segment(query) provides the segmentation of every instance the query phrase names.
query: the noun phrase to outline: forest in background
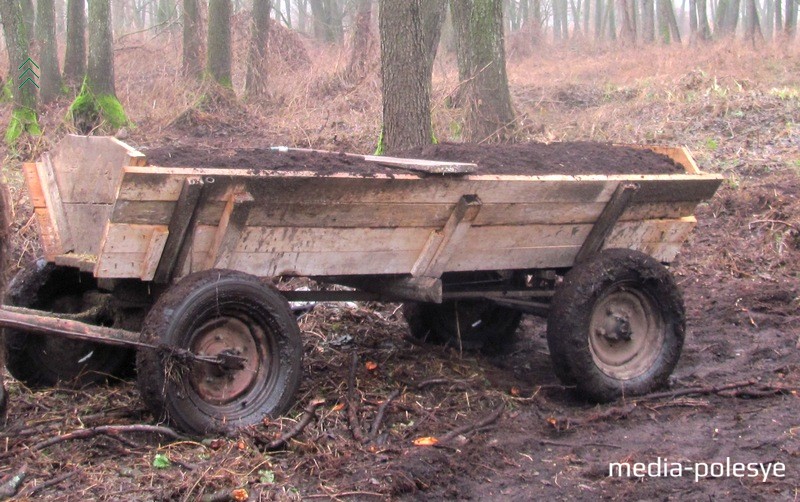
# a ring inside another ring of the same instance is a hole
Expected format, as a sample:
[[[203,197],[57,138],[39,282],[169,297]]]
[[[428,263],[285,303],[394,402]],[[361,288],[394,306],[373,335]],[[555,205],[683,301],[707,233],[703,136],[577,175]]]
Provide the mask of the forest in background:
[[[22,137],[36,137],[42,131],[36,115],[39,107],[60,99],[70,99],[67,121],[78,132],[113,132],[132,124],[117,97],[114,61],[124,51],[140,45],[145,36],[180,43],[181,82],[204,85],[193,107],[200,110],[232,108],[238,97],[251,104],[264,104],[272,98],[269,72],[287,70],[269,58],[270,49],[290,68],[310,63],[309,47],[339,48],[346,61],[337,61],[337,81],[324,84],[330,91],[345,90],[364,81],[369,69],[382,68],[381,88],[385,97],[379,151],[397,150],[433,141],[436,135],[430,128],[430,81],[437,50],[456,55],[459,80],[446,105],[465,108],[463,139],[477,141],[513,139],[516,122],[505,73],[506,57],[527,57],[558,47],[588,50],[670,45],[691,46],[736,38],[756,47],[775,44],[783,46],[794,43],[798,13],[798,0],[445,0],[398,2],[367,0],[86,0],[23,0],[0,2],[8,67],[3,84],[3,99],[15,103],[4,138],[11,147]],[[38,87],[15,85],[19,64],[31,55],[41,73]],[[233,74],[240,60],[245,60],[242,76]]]

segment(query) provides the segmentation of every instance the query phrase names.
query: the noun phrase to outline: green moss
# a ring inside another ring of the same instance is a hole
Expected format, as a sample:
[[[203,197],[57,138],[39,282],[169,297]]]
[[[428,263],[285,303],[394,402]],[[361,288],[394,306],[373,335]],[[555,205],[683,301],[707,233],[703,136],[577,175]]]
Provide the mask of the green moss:
[[[374,155],[379,156],[384,154],[385,150],[384,128],[381,128],[377,146]]]
[[[81,130],[92,129],[104,121],[110,128],[115,130],[131,124],[119,100],[114,95],[95,95],[84,81],[80,91],[71,105],[68,112],[67,119],[73,121]]]
[[[35,110],[28,108],[17,108],[12,111],[11,119],[5,135],[5,140],[8,145],[12,145],[26,132],[33,136],[38,136],[42,134],[41,130],[38,123],[38,118]]]
[[[0,102],[9,102],[13,101],[13,80],[9,80],[4,83],[0,92]]]

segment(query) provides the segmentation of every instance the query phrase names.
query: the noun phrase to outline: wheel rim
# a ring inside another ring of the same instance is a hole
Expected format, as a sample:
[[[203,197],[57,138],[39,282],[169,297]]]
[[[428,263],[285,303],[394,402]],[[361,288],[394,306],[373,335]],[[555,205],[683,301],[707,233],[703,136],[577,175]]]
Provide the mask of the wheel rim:
[[[191,381],[195,391],[202,400],[216,405],[227,404],[247,393],[253,386],[262,367],[257,339],[264,339],[263,331],[254,322],[247,322],[234,317],[219,317],[202,324],[195,332],[191,348],[196,355],[214,357],[223,353],[243,358],[243,367],[239,369],[226,369],[214,364],[198,364],[191,373]]]
[[[595,363],[600,370],[611,377],[623,380],[633,379],[645,373],[656,361],[660,353],[666,337],[666,328],[656,303],[648,294],[629,283],[620,283],[609,288],[598,300],[593,308],[589,330],[589,346]]]

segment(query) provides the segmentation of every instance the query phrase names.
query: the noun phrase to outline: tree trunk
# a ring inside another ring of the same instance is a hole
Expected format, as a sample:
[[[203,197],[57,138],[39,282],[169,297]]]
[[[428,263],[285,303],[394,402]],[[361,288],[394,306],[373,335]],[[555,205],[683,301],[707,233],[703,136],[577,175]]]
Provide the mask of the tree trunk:
[[[679,27],[676,16],[675,11],[674,5],[672,0],[662,0],[668,5],[665,9],[665,13],[667,16],[667,21],[670,31],[672,39],[675,43],[681,44],[682,40]]]
[[[13,69],[9,76],[12,86],[13,99],[14,107],[5,138],[7,144],[13,144],[25,132],[35,135],[41,134],[38,125],[38,120],[36,111],[37,103],[36,86],[26,81],[21,84],[17,84],[17,76],[27,68],[31,63],[20,69],[28,57],[30,46],[29,25],[25,20],[22,6],[19,2],[9,1],[1,1],[0,6],[0,19],[2,23],[9,60],[9,65]],[[33,66],[31,70],[37,70]]]
[[[59,66],[55,25],[55,7],[54,0],[39,0],[37,16],[37,34],[40,53],[39,60],[41,72],[40,97],[43,103],[48,103],[57,98],[61,91],[61,78]]]
[[[536,46],[540,45],[542,41],[542,17],[541,0],[533,0],[533,4],[531,10],[531,40],[533,45]]]
[[[224,87],[232,88],[231,65],[231,55],[232,51],[231,40],[231,17],[232,7],[231,0],[209,0],[207,52],[206,70],[209,76],[217,83]]]
[[[757,39],[763,41],[764,37],[760,25],[756,0],[747,0],[746,7],[747,11],[746,16],[747,20],[746,29],[747,39],[755,46]]]
[[[67,9],[67,33],[64,68],[64,79],[67,84],[74,88],[80,86],[86,73],[86,41],[85,37],[86,25],[86,17],[85,4],[84,0],[68,0]]]
[[[779,32],[783,31],[784,28],[783,23],[782,7],[781,0],[775,0],[774,11],[775,11],[774,16],[774,32],[777,39]]]
[[[636,28],[632,11],[633,6],[631,0],[619,0],[619,8],[622,19],[621,36],[622,40],[631,45],[635,44],[636,40]]]
[[[26,28],[26,32],[28,36],[30,41],[36,40],[35,33],[35,12],[33,0],[19,0],[22,8],[23,17]]]
[[[505,64],[502,4],[501,0],[454,0],[451,5],[460,50],[469,52],[464,59],[469,62],[470,73],[465,85],[467,102],[469,106],[465,127],[465,139],[476,142],[506,140],[512,127],[514,117],[508,85]]]
[[[797,7],[794,0],[786,0],[785,5],[785,26],[784,30],[787,38],[790,40],[794,39],[796,31],[797,15]]]
[[[671,34],[669,22],[669,14],[668,9],[671,7],[666,0],[657,0],[657,21],[659,38],[663,44],[670,44],[671,40]]]
[[[343,37],[343,16],[341,11],[335,0],[309,0],[312,12],[314,29],[314,35],[317,39],[331,44],[340,42]]]
[[[89,13],[88,32],[89,36],[88,53],[87,80],[88,86],[96,96],[115,96],[113,53],[113,42],[110,19],[110,0],[89,0]]]
[[[603,36],[603,23],[604,13],[603,4],[603,0],[595,0],[595,24],[594,28],[596,41],[602,40]]]
[[[655,24],[654,20],[655,16],[654,0],[642,0],[642,34],[644,42],[649,43],[653,43],[655,40]]]
[[[690,37],[689,41],[690,45],[695,45],[699,37],[698,30],[698,26],[697,5],[696,0],[690,0],[689,4],[690,26]]]
[[[367,70],[367,66],[372,56],[375,45],[375,42],[371,27],[372,19],[372,0],[359,0],[354,27],[349,50],[348,64],[343,75],[344,80],[350,83],[354,83],[361,80],[366,74]]]
[[[697,8],[698,26],[699,38],[704,41],[709,41],[712,37],[710,25],[707,10],[707,0],[697,0]]]
[[[184,75],[191,78],[198,79],[202,76],[202,32],[199,0],[183,0],[183,30],[182,65]]]
[[[267,78],[268,74],[267,51],[270,17],[270,0],[253,0],[251,35],[245,86],[245,93],[252,98],[263,97],[267,92]]]
[[[427,70],[429,58],[421,13],[424,3],[431,0],[409,0],[401,2],[393,0],[380,0],[379,9],[379,22],[381,57],[381,69],[383,108],[383,126],[380,144],[378,148],[379,153],[390,153],[431,143],[433,138],[430,109],[431,75]]]

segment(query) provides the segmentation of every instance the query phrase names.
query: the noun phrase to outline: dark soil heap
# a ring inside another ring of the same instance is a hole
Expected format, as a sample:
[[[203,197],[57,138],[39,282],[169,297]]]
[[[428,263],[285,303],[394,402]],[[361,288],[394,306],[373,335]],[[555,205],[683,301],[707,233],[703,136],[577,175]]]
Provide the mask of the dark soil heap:
[[[686,172],[684,167],[666,156],[652,151],[592,142],[565,142],[552,144],[536,143],[485,145],[466,143],[444,143],[417,148],[398,153],[394,157],[474,163],[478,166],[476,174],[544,175],[553,174],[577,175],[582,174],[673,174]],[[310,170],[322,175],[343,172],[365,175],[402,173],[408,170],[365,160],[360,156],[341,153],[293,150],[282,152],[268,148],[204,148],[180,146],[164,146],[145,151],[151,165],[171,167],[235,168],[286,171]]]

